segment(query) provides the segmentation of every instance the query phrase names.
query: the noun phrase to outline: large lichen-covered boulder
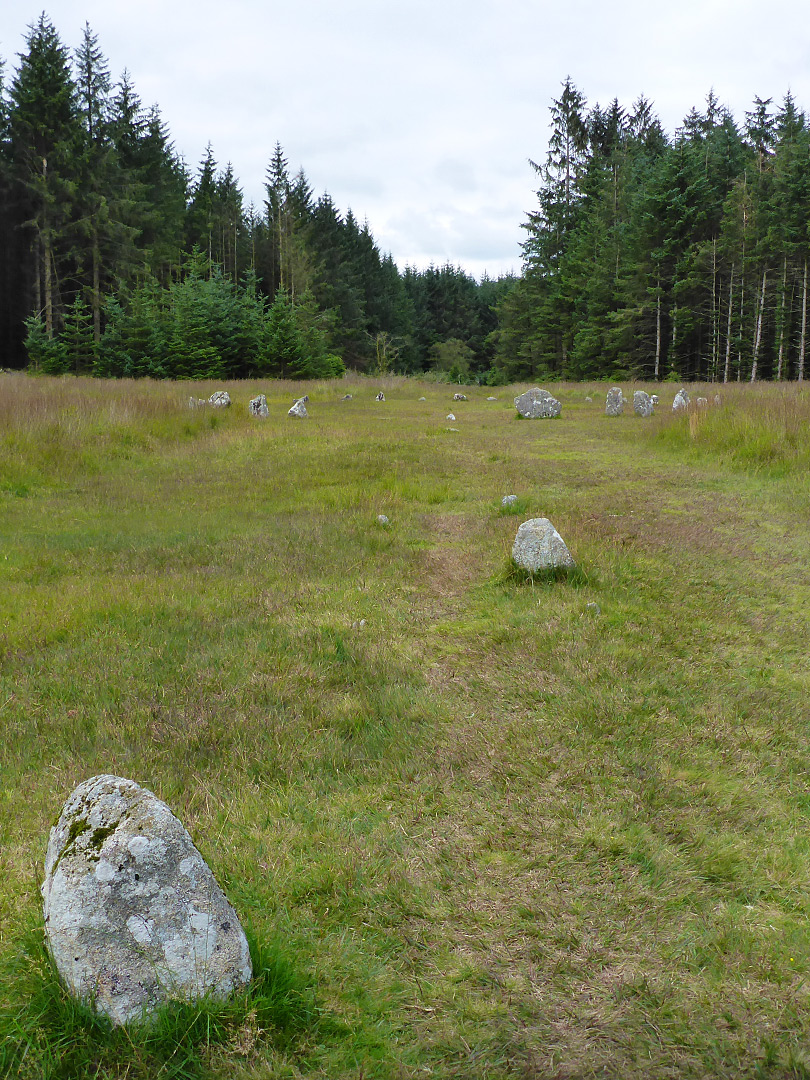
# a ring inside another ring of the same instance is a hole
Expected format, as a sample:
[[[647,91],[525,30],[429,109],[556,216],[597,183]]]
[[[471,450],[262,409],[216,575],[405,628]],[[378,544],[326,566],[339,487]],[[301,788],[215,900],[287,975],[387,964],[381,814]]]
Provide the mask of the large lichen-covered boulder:
[[[557,418],[561,412],[561,403],[550,394],[546,389],[532,388],[514,399],[514,404],[521,417],[528,418]]]
[[[84,782],[71,793],[49,838],[43,887],[46,940],[59,974],[69,991],[118,1025],[141,1019],[162,1003],[171,999],[194,1001],[206,996],[222,999],[251,980],[252,970],[248,944],[238,918],[185,828],[165,803],[130,779],[101,774]]]
[[[524,522],[519,526],[513,546],[512,556],[515,563],[521,568],[530,573],[535,573],[542,570],[575,566],[575,562],[561,536],[548,518],[534,518]]]
[[[606,401],[606,407],[605,411],[607,416],[617,416],[622,414],[623,408],[625,401],[621,388],[617,387],[613,387],[607,392]]]
[[[635,414],[642,417],[648,417],[652,415],[654,410],[654,403],[652,397],[644,391],[636,390],[633,396],[633,406]]]

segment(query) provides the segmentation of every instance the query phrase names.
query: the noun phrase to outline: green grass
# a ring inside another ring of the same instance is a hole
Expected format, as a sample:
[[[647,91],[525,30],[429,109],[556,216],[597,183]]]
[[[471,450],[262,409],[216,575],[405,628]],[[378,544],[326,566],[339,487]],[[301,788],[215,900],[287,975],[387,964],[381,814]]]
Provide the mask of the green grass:
[[[207,396],[218,386],[54,380],[0,375],[0,939],[0,1059],[9,1076],[277,1078],[538,1077],[802,1077],[810,1075],[808,705],[808,405],[800,386],[721,387],[722,408],[672,415],[673,386],[661,386],[658,416],[605,418],[603,385],[553,386],[564,407],[556,423],[515,421],[514,388],[469,388],[467,402],[451,403],[453,387],[392,378],[313,384],[229,384],[234,406],[221,414],[187,410],[188,395]],[[39,885],[48,829],[75,784],[99,771],[130,776],[166,799],[187,827],[274,971],[273,1013],[260,986],[222,1008],[169,1012],[151,1032],[114,1033],[64,996],[42,952]],[[509,562],[518,522],[549,516],[577,561],[576,571],[526,580]],[[259,391],[268,394],[269,420],[250,419],[246,402]],[[310,420],[288,420],[286,409],[306,391]]]

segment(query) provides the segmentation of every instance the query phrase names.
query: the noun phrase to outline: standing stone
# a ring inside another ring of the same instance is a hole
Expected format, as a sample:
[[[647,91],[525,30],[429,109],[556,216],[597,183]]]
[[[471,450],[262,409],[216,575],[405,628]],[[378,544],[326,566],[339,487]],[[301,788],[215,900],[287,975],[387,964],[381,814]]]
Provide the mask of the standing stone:
[[[270,415],[266,400],[266,396],[262,394],[250,400],[248,405],[250,415],[262,418],[266,418]]]
[[[420,402],[426,401],[426,397],[423,396],[417,399]]]
[[[654,394],[650,396],[650,398],[653,405],[653,406],[657,406],[659,403],[659,396]]]
[[[715,394],[713,400],[714,405],[716,406],[720,406],[722,402],[721,397],[719,394]]]
[[[540,570],[574,566],[575,563],[562,538],[549,520],[545,518],[535,518],[522,523],[518,529],[513,547],[512,558],[517,565],[531,574]]]
[[[645,391],[635,390],[633,398],[633,406],[635,414],[642,417],[648,417],[652,415],[654,406],[652,398]]]
[[[592,403],[593,399],[591,396],[586,396],[585,400],[587,404],[588,403]]]
[[[204,407],[208,405],[208,400],[192,396],[189,399],[189,409],[195,409],[200,407]]]
[[[687,408],[689,404],[689,396],[687,392],[684,388],[680,388],[674,399],[672,409],[675,411]]]
[[[453,413],[449,413],[448,415],[447,413],[446,420],[449,421],[455,421],[456,419],[455,415]]]
[[[606,407],[605,411],[607,416],[618,416],[622,414],[623,408],[625,401],[620,387],[613,387],[608,391],[606,399]]]
[[[385,396],[383,392],[381,391],[380,390],[376,396],[375,400],[379,402],[384,402],[385,400]]]
[[[498,400],[497,397],[493,396],[488,396],[486,400],[489,401],[496,401]]]
[[[468,401],[467,396],[462,393],[458,392],[454,394],[453,399],[455,401]]]
[[[377,523],[383,527],[387,527],[390,523],[388,516],[384,514],[378,514],[377,517]]]
[[[501,506],[507,508],[513,506],[517,501],[517,496],[513,494],[503,496]]]
[[[708,399],[705,397],[698,397],[696,400],[696,405],[699,407],[706,407],[708,404]]]
[[[70,992],[118,1025],[140,1019],[168,999],[195,1001],[208,995],[221,1000],[251,980],[252,969],[247,941],[236,914],[184,827],[163,801],[131,780],[102,774],[84,782],[72,792],[49,836],[43,887],[46,941],[60,976]]]
[[[288,410],[288,416],[300,418],[308,418],[308,413],[303,400],[299,400]]]
[[[213,393],[208,400],[211,405],[215,407],[226,407],[231,405],[231,400],[228,391],[218,391]]]
[[[348,400],[352,400],[353,396],[351,393],[344,395],[341,400],[345,401]]]
[[[544,389],[534,388],[515,398],[514,403],[519,414],[525,418],[557,418],[561,412],[561,403]]]

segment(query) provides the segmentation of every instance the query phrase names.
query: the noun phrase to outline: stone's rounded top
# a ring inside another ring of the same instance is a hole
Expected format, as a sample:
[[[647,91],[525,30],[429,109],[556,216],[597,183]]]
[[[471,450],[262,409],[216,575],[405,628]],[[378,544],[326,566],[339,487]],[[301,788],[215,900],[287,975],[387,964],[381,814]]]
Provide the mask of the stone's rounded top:
[[[298,400],[288,411],[288,416],[299,418],[308,418],[308,413],[303,400]]]
[[[497,397],[491,396],[490,396],[485,400],[490,401],[496,401],[498,400]]]
[[[426,397],[423,396],[417,399],[420,402],[426,401]]]
[[[211,405],[217,407],[231,406],[231,400],[228,391],[217,391],[212,394],[208,400]]]
[[[548,518],[534,518],[524,522],[519,526],[513,546],[512,556],[515,563],[530,574],[546,569],[571,567],[576,564],[561,537]]]
[[[453,413],[449,413],[448,415],[447,413],[446,420],[449,421],[455,421],[456,417]]]
[[[547,390],[539,388],[532,388],[514,399],[515,406],[521,416],[525,418],[557,418],[561,412],[561,403],[550,394]]]
[[[71,993],[85,1001],[117,1025],[140,1020],[161,1003],[173,998],[194,1001],[207,995],[222,998],[251,981],[252,971],[248,945],[237,916],[187,832],[165,803],[130,779],[104,773],[82,783],[71,793],[51,833],[45,862],[46,878],[42,886],[47,944],[60,976]]]
[[[295,404],[302,403],[306,404],[310,401],[309,396],[305,394],[301,398],[296,399]]]

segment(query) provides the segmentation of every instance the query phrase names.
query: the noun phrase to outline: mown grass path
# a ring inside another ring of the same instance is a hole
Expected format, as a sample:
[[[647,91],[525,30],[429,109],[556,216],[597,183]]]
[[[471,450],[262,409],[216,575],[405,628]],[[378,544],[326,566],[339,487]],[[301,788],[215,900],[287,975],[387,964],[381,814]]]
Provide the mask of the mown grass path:
[[[38,882],[49,826],[75,784],[99,771],[129,775],[170,802],[258,939],[276,942],[314,989],[323,1016],[290,1048],[254,1031],[207,1055],[206,1075],[228,1077],[797,1077],[810,1075],[808,999],[810,875],[808,754],[810,493],[803,468],[731,460],[729,440],[701,443],[700,421],[669,417],[670,388],[655,419],[604,417],[604,388],[563,386],[559,421],[518,421],[509,389],[470,388],[467,402],[452,402],[452,388],[385,379],[386,402],[374,402],[377,383],[228,387],[236,404],[223,415],[186,410],[187,387],[3,378],[0,417],[0,952],[9,958],[39,913]],[[505,572],[517,524],[532,515],[551,517],[583,570],[577,581],[519,584]],[[742,388],[706,423],[722,433],[776,387]],[[269,421],[250,420],[245,403],[258,389],[268,394]],[[310,420],[288,420],[285,409],[306,388]],[[500,509],[506,493],[519,495],[515,514]]]

